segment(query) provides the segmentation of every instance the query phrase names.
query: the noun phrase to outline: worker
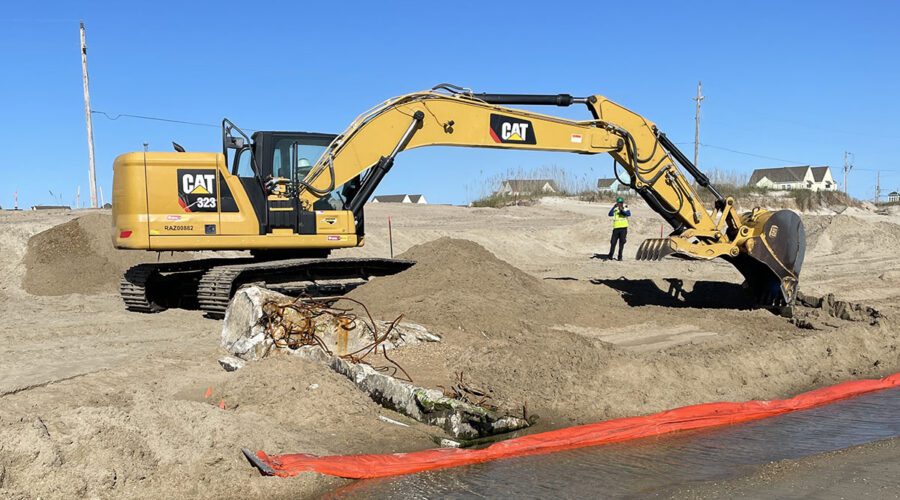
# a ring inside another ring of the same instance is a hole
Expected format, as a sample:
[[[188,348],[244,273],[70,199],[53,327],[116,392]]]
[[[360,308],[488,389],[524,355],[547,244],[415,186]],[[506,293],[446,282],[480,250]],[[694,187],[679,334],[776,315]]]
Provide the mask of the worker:
[[[628,223],[628,219],[631,215],[627,205],[625,205],[623,197],[618,197],[615,204],[610,210],[608,216],[612,217],[613,225],[610,250],[608,256],[608,260],[612,260],[616,245],[618,244],[618,260],[622,262],[622,255],[624,246],[626,242]]]

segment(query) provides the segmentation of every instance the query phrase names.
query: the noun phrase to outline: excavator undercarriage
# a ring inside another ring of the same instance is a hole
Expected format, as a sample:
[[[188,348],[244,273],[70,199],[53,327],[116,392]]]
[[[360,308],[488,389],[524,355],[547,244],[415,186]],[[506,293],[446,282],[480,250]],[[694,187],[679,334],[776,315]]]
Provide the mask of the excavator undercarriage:
[[[414,265],[413,261],[398,259],[360,258],[310,258],[267,260],[262,261],[252,258],[216,258],[157,264],[139,264],[126,272],[120,283],[120,293],[128,310],[137,312],[154,313],[170,308],[201,309],[210,318],[222,318],[233,294],[241,285],[256,284],[291,295],[301,294],[314,297],[341,296],[372,277],[398,273]]]

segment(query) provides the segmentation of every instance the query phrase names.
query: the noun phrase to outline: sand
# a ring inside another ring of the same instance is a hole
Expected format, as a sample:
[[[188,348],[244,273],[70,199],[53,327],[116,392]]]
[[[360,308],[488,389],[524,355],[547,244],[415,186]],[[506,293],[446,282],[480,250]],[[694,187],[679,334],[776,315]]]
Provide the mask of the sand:
[[[100,212],[84,215],[36,234],[28,240],[27,250],[23,262],[25,273],[23,288],[32,295],[55,296],[77,293],[116,292],[122,276],[127,269],[139,263],[175,261],[194,257],[194,253],[181,253],[177,255],[169,253],[116,250],[112,245],[113,228],[110,213]]]
[[[411,271],[375,280],[350,294],[388,317],[403,314],[445,336],[442,345],[419,346],[393,355],[417,382],[447,388],[461,371],[469,382],[492,392],[495,403],[514,413],[524,409],[548,418],[551,428],[562,422],[581,423],[669,408],[686,403],[716,400],[724,394],[740,399],[758,399],[775,388],[785,393],[822,381],[822,370],[840,358],[839,365],[864,354],[888,357],[897,337],[889,333],[886,345],[867,346],[865,340],[846,333],[867,331],[871,318],[858,313],[849,317],[857,321],[844,321],[825,311],[798,307],[798,314],[812,323],[815,334],[767,311],[738,308],[747,298],[737,284],[684,280],[677,281],[685,299],[673,299],[668,290],[676,281],[643,279],[539,280],[513,267],[474,242],[445,237],[413,247],[399,256],[418,261]],[[824,356],[837,342],[850,348]],[[864,372],[877,375],[878,366],[868,366]],[[886,332],[888,327],[875,326],[873,331]]]
[[[635,216],[624,263],[590,260],[590,255],[608,250],[607,206],[553,199],[538,205],[497,210],[439,206],[371,206],[367,214],[367,246],[338,255],[388,255],[387,216],[392,216],[395,253],[407,252],[421,263],[403,275],[377,279],[355,291],[379,318],[391,319],[401,313],[445,336],[443,344],[416,346],[393,354],[420,384],[440,386],[461,370],[470,383],[492,389],[494,403],[513,412],[526,410],[541,417],[537,430],[707,401],[781,397],[835,382],[900,371],[896,318],[900,259],[896,254],[900,216],[860,212],[806,217],[817,238],[807,258],[801,288],[811,294],[829,293],[879,309],[886,316],[878,325],[824,317],[813,331],[766,312],[734,308],[740,275],[727,264],[674,261],[639,263],[631,260],[641,238],[659,235],[659,219],[642,205],[632,205]],[[408,420],[371,402],[348,381],[322,367],[295,358],[272,358],[228,374],[217,365],[219,324],[196,311],[171,310],[157,315],[128,314],[109,287],[111,276],[85,286],[29,293],[29,272],[44,272],[36,254],[28,257],[30,238],[70,222],[85,212],[0,213],[0,490],[3,497],[304,497],[346,483],[310,474],[288,480],[259,477],[239,454],[241,446],[273,452],[348,453],[406,451],[431,447],[440,430],[416,424],[406,429],[377,419]],[[72,252],[68,264],[86,272],[117,264],[88,237],[93,253]],[[102,225],[105,211],[91,223],[82,219],[63,229],[77,236]],[[683,300],[669,297],[673,287],[680,289]]]
[[[383,316],[396,316],[401,314],[435,328],[491,337],[502,336],[521,338],[538,328],[547,327],[552,318],[563,319],[575,305],[548,283],[525,272],[498,258],[479,244],[466,240],[442,237],[409,249],[397,257],[416,261],[417,265],[405,272],[392,276],[377,278],[352,292],[349,296],[360,301]]]

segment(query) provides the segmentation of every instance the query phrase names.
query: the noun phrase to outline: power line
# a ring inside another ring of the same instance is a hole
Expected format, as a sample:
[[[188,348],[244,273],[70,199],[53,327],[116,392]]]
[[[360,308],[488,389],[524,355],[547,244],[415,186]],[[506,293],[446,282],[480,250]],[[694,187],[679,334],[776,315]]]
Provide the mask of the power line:
[[[92,110],[91,114],[99,114],[112,121],[117,120],[122,117],[155,121],[205,127],[220,128],[221,124],[214,124],[151,116],[122,113],[114,113],[97,110]],[[697,143],[701,146],[725,151],[737,154],[771,160],[797,164],[803,164],[804,162],[768,156],[705,143]],[[891,172],[900,171],[900,169],[881,168],[877,170]],[[678,145],[694,144],[694,141],[688,142],[674,142]],[[245,130],[255,132],[259,129],[243,128]],[[873,169],[865,169],[859,168],[856,170],[867,170],[876,171]]]
[[[92,110],[91,113],[103,115],[103,116],[112,121],[118,120],[119,118],[123,117],[171,123],[206,127],[217,128],[221,128],[221,124],[214,124],[181,120],[159,117],[121,113],[112,113],[96,110]],[[259,131],[258,129],[242,127],[242,130],[253,132]]]
[[[712,148],[743,155],[783,162],[798,164],[802,164],[803,162],[768,156],[737,150],[730,148],[703,143],[699,143],[700,146]],[[690,144],[695,144],[692,142],[676,142],[675,144],[681,145]]]
[[[729,148],[702,143],[701,142],[701,146],[730,152],[743,155],[765,159],[790,163],[798,164],[802,164],[803,162],[792,160],[774,157],[752,153],[736,150]]]
[[[109,113],[97,110],[92,110],[91,113],[103,115],[103,116],[112,121],[117,120],[122,117],[157,121],[207,127],[219,128],[222,126],[218,124],[213,124],[180,120],[165,118],[131,114],[119,113],[113,116]]]

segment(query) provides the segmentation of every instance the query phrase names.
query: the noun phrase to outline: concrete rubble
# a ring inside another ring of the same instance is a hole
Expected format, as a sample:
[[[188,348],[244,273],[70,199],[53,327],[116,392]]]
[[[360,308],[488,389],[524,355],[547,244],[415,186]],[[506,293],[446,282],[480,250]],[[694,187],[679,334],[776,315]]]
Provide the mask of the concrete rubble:
[[[382,373],[366,363],[353,363],[340,357],[371,345],[375,334],[365,322],[355,319],[351,328],[341,328],[329,314],[314,318],[316,335],[329,352],[318,346],[309,345],[294,349],[276,347],[275,341],[265,333],[264,306],[273,301],[283,303],[294,299],[279,293],[256,286],[248,286],[237,291],[226,312],[221,338],[221,347],[232,355],[219,361],[229,372],[240,368],[245,362],[261,359],[276,351],[298,356],[326,364],[334,371],[345,376],[379,404],[418,421],[440,427],[456,439],[473,439],[508,432],[530,426],[529,420],[488,410],[482,407],[457,399],[446,397],[442,391],[417,386]],[[422,342],[439,342],[441,338],[420,325],[401,321],[394,327],[389,336],[381,345],[388,350]],[[387,331],[389,323],[375,322],[380,334]]]
[[[221,346],[234,356],[246,361],[256,360],[265,357],[274,348],[274,340],[266,337],[263,321],[263,305],[271,301],[286,302],[294,298],[257,286],[246,286],[237,291],[226,311],[221,338]],[[366,322],[359,320],[354,321],[351,327],[343,332],[339,325],[330,316],[323,316],[315,319],[317,335],[325,347],[333,353],[340,355],[354,352],[370,344],[374,338],[374,333]],[[381,345],[388,349],[393,349],[401,346],[423,342],[440,342],[440,336],[433,334],[420,325],[407,322],[400,322],[395,326],[390,335]],[[381,321],[375,321],[380,334],[387,330],[389,323]],[[345,338],[341,339],[342,332]]]
[[[513,431],[527,427],[531,424],[526,419],[490,411],[482,407],[444,396],[443,391],[420,387],[379,372],[369,365],[363,363],[355,364],[336,356],[330,356],[317,347],[307,346],[292,352],[294,355],[328,364],[333,370],[345,376],[352,381],[375,401],[385,407],[424,423],[440,427],[453,437],[460,439],[473,439]]]
[[[226,356],[219,359],[218,360],[219,363],[226,371],[231,372],[235,371],[241,368],[245,365],[245,361],[239,358],[232,356]]]

